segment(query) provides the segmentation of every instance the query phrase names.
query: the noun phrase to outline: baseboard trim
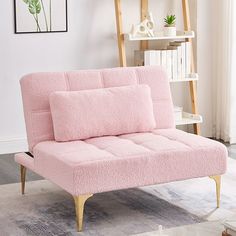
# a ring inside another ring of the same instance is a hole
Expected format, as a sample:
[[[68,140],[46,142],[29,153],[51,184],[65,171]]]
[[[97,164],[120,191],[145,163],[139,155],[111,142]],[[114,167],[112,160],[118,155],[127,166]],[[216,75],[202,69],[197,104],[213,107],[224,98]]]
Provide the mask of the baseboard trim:
[[[0,154],[7,154],[11,153],[24,152],[28,150],[28,147],[27,140],[24,136],[23,138],[19,137],[14,137],[10,138],[0,139]]]
[[[236,137],[231,137],[230,140],[230,144],[236,144]]]

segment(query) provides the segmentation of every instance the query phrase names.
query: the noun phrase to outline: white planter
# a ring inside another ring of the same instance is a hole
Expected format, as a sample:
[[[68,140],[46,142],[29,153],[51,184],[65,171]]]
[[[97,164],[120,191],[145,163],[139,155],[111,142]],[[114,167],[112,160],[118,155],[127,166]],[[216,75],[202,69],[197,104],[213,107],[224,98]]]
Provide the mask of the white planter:
[[[164,27],[164,36],[170,36],[168,37],[176,36],[176,27]]]

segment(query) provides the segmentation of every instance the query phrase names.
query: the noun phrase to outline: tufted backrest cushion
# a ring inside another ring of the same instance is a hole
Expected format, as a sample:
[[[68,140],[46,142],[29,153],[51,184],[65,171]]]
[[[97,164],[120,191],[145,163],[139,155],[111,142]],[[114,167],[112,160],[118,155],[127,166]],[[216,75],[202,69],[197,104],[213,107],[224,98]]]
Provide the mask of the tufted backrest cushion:
[[[49,97],[52,92],[59,91],[74,91],[123,86],[139,84],[147,84],[151,89],[151,93],[155,118],[156,119],[157,129],[174,128],[174,120],[173,107],[169,84],[166,74],[161,67],[154,66],[150,67],[135,67],[117,68],[97,70],[85,70],[69,72],[43,73],[35,73],[24,76],[21,80],[21,87],[23,99],[24,111],[29,148],[29,150],[32,152],[34,146],[41,141],[54,140],[53,126],[50,109],[49,101]]]
[[[153,112],[153,103],[152,103],[150,87],[147,85],[134,85],[130,86],[126,86],[107,88],[78,91],[61,91],[53,92],[50,96],[50,108],[53,122],[54,132],[54,137],[56,141],[62,142],[88,139],[94,137],[109,136],[113,136],[132,133],[152,131],[156,126],[155,118]]]

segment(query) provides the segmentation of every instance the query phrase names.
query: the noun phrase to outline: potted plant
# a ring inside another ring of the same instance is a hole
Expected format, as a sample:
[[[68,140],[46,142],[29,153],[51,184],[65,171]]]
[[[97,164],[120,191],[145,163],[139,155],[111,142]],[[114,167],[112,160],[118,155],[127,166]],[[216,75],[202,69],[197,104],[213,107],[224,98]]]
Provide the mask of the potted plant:
[[[176,25],[175,27],[176,20],[176,16],[174,15],[167,15],[165,19],[164,17],[165,26],[164,27],[164,36],[176,36]]]

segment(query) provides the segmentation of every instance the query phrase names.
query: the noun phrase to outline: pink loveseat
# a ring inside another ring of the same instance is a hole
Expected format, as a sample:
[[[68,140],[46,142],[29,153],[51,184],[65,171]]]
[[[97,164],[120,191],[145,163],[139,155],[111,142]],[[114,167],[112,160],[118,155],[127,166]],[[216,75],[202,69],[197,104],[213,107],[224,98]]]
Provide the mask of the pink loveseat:
[[[227,151],[224,145],[209,139],[180,131],[175,128],[172,100],[168,81],[165,72],[159,67],[140,67],[136,68],[120,68],[97,70],[50,73],[36,73],[25,76],[21,81],[24,110],[29,147],[29,153],[20,153],[15,155],[15,159],[21,166],[22,193],[24,193],[26,167],[56,184],[69,193],[74,197],[76,208],[78,230],[82,230],[84,203],[93,194],[109,191],[136,187],[209,176],[215,180],[217,193],[217,204],[219,208],[220,192],[220,176],[226,172]],[[152,132],[133,133],[116,136],[106,136],[68,142],[55,142],[49,101],[49,97],[52,92],[59,91],[75,91],[124,86],[137,84],[147,84],[151,89],[151,94],[156,127]]]

